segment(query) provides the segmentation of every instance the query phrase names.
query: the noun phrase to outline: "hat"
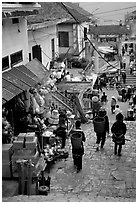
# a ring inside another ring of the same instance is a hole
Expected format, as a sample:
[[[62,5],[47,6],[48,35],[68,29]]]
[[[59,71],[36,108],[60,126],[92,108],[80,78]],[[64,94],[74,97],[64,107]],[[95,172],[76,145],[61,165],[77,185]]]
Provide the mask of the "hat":
[[[67,117],[70,117],[72,115],[71,111],[67,111]]]
[[[116,99],[114,98],[116,97],[112,96],[113,99]]]
[[[57,125],[59,122],[59,115],[58,110],[53,110],[51,116],[48,120],[50,124],[55,125]]]
[[[98,102],[98,100],[99,100],[97,96],[93,96],[92,99],[93,102]]]

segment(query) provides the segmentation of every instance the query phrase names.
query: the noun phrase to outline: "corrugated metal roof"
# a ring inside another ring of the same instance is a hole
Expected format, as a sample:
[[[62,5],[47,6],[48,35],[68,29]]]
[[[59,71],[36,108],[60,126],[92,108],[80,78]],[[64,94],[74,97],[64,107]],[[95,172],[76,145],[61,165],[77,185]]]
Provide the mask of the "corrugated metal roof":
[[[7,18],[19,17],[23,16],[36,15],[38,14],[38,11],[36,10],[32,10],[34,11],[13,11],[9,12],[3,11],[2,14],[2,19]]]
[[[2,77],[10,82],[21,89],[23,91],[24,90],[28,90],[26,89],[31,88],[29,86],[24,83],[18,78],[14,75],[14,71],[12,70],[11,70],[8,72],[3,73]]]
[[[2,105],[4,105],[7,101],[3,98],[2,99]]]
[[[40,79],[41,79],[41,80],[46,78],[46,80],[49,76],[49,72],[40,61],[35,58],[36,59],[34,59],[26,64],[25,67],[26,67],[32,72]]]
[[[18,79],[19,77],[21,81],[24,82],[29,86],[31,87],[36,85],[34,84],[38,83],[37,82],[26,74],[22,72],[17,68],[13,68],[12,70],[12,74],[16,76]]]
[[[3,73],[2,76],[2,89],[3,95],[2,97],[5,101],[2,102],[8,101],[23,91],[29,89],[30,87],[34,87],[37,83],[44,79],[47,80],[47,79],[49,75],[49,71],[45,69],[45,67],[36,59],[34,59],[26,65],[22,65],[18,67],[15,67],[8,71]]]
[[[4,88],[11,92],[13,95],[14,93],[14,97],[15,96],[22,92],[22,90],[21,89],[17,87],[13,84],[7,80],[6,81],[3,77],[2,79],[2,90]],[[6,99],[6,98],[5,97],[5,99]]]
[[[21,65],[20,67],[16,67],[16,69],[20,71],[21,73],[25,74],[34,80],[36,83],[40,81],[40,80],[37,75],[36,75],[25,66],[27,65],[23,66],[25,65]]]
[[[2,91],[2,98],[6,101],[4,102],[11,100],[15,95],[11,92],[5,88],[3,88]]]

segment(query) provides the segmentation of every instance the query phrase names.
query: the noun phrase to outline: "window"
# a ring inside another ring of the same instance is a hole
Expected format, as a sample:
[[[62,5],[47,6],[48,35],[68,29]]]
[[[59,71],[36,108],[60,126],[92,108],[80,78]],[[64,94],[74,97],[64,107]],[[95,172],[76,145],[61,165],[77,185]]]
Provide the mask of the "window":
[[[14,24],[18,24],[19,23],[19,19],[17,18],[12,18],[12,23]]]
[[[88,28],[84,27],[84,41],[87,40],[87,29]]]
[[[11,61],[11,67],[14,65],[19,63],[19,62],[23,61],[22,50],[20,51],[10,55]]]
[[[69,47],[69,33],[67,32],[59,32],[59,47]]]
[[[31,53],[29,53],[29,61],[31,61]]]
[[[3,58],[2,59],[2,70],[4,70],[8,68],[9,68],[9,57],[7,56]]]
[[[54,60],[55,54],[55,43],[53,38],[51,41],[52,56],[52,60]]]

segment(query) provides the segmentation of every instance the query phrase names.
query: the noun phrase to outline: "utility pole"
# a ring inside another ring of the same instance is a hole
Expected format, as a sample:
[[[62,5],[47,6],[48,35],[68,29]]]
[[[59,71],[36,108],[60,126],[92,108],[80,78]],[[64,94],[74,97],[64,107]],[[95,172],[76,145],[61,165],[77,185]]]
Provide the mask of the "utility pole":
[[[97,74],[99,73],[99,55],[97,51],[95,50],[98,50],[98,44],[97,39],[93,39],[91,40],[94,46],[95,46],[94,55],[94,73]]]

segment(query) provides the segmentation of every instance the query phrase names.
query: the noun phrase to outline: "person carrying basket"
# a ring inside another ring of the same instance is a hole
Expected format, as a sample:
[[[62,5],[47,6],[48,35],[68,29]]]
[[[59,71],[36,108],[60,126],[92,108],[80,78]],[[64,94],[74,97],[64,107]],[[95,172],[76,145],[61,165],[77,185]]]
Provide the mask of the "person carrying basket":
[[[77,120],[75,123],[75,129],[71,130],[70,134],[71,136],[72,151],[73,161],[74,159],[74,164],[77,168],[77,174],[82,168],[82,157],[84,153],[84,149],[83,142],[87,141],[86,140],[85,135],[82,129],[81,128],[81,121]]]
[[[125,143],[125,136],[126,132],[127,128],[126,130],[126,125],[123,121],[123,117],[122,113],[118,113],[116,116],[116,123],[115,121],[111,128],[111,132],[113,133],[112,137],[114,144],[115,142],[114,150],[114,154],[117,155],[117,152],[119,157],[120,156],[121,156],[122,145],[126,144]],[[118,152],[117,151],[118,149]]]

